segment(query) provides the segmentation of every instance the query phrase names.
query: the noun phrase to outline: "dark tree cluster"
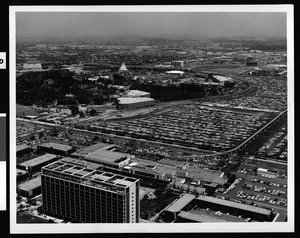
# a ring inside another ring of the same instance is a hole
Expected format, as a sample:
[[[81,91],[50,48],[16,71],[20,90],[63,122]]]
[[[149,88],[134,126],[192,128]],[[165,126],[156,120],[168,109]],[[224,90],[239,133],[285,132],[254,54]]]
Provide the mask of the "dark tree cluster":
[[[137,82],[133,82],[131,88],[143,91],[149,92],[151,95],[151,97],[159,101],[163,101],[180,100],[200,98],[204,97],[209,95],[214,96],[219,94],[219,88],[215,86],[210,86],[195,84],[190,84],[170,85],[145,84]]]
[[[34,104],[44,106],[54,103],[57,99],[59,104],[68,104],[66,105],[75,104],[71,101],[82,104],[87,104],[92,102],[95,104],[102,104],[109,100],[111,95],[115,94],[116,89],[105,83],[101,84],[97,84],[88,80],[79,81],[74,79],[74,74],[75,73],[63,70],[48,70],[50,71],[38,72],[32,72],[24,74],[18,77],[16,86],[17,102],[18,104],[27,105],[32,105]],[[72,94],[74,98],[67,100],[66,97],[67,94]],[[97,90],[91,93],[92,88]]]

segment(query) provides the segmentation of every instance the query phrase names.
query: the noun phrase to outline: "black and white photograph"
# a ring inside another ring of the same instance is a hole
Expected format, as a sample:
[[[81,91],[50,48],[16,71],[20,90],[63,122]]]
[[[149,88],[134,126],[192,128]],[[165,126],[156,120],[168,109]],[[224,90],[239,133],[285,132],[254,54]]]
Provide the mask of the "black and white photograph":
[[[9,10],[10,66],[10,227],[12,233],[82,233],[191,232],[292,232],[294,228],[294,56],[293,5],[166,5],[136,6],[11,6]]]

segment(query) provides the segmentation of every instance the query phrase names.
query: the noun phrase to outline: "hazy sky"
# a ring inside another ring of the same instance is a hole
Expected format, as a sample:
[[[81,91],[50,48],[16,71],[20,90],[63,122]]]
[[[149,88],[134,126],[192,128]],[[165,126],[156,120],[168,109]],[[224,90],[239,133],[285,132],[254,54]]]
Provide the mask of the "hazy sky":
[[[41,13],[37,12],[18,12],[16,15],[16,27],[17,37],[61,37],[84,36],[112,36],[116,35],[139,36],[152,36],[156,37],[165,36],[172,36],[177,37],[186,36],[197,37],[206,36],[210,37],[229,36],[272,36],[286,36],[286,13],[258,12],[254,13],[246,12],[232,13],[228,12],[216,13],[187,12],[183,13],[166,12],[134,12],[130,13],[116,12],[81,13],[63,12],[45,12]]]

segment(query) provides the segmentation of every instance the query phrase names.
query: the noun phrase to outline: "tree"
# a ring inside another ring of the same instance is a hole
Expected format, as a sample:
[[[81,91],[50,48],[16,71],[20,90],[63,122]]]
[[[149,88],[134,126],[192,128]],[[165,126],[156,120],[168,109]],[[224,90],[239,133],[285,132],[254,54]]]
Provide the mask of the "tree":
[[[84,118],[85,116],[85,114],[81,111],[79,111],[80,118]]]
[[[89,113],[90,113],[90,116],[95,116],[97,112],[95,109],[91,109]]]
[[[72,114],[75,115],[79,114],[80,113],[79,109],[77,105],[70,105],[69,108],[70,109]]]
[[[39,133],[39,138],[42,138],[44,135],[44,133],[42,132]]]
[[[98,137],[97,135],[93,137],[92,140],[93,142],[98,141],[99,141],[100,137],[99,139],[99,135]]]
[[[164,192],[164,188],[162,187],[157,188],[154,192],[154,195],[158,197],[159,196]]]

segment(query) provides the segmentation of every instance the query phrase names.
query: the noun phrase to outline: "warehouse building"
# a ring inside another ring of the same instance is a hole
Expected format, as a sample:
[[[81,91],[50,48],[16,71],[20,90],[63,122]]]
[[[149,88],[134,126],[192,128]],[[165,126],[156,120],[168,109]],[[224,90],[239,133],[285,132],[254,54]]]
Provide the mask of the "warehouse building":
[[[25,197],[30,198],[35,196],[41,193],[41,176],[37,176],[39,177],[36,177],[23,183],[18,185],[17,190],[18,194]]]
[[[17,181],[20,182],[25,180],[26,178],[27,180],[28,175],[28,171],[22,170],[23,169],[18,169],[16,170],[17,176]]]
[[[31,152],[32,151],[32,147],[31,149],[28,145],[25,144],[21,144],[23,145],[17,145],[16,149],[17,157],[22,156],[26,154]]]
[[[155,106],[155,100],[151,98],[145,97],[120,97],[122,98],[118,98],[118,109],[122,109],[126,110],[142,108],[147,107],[151,107]]]
[[[52,154],[49,154],[47,153],[43,155],[32,159],[24,162],[19,165],[18,167],[21,169],[28,171],[39,171],[41,168],[42,167],[50,163],[56,161],[58,157],[56,155]]]
[[[83,158],[83,157],[95,152],[99,150],[108,150],[116,146],[114,145],[105,143],[101,143],[102,142],[86,147],[82,147],[84,148],[79,149],[71,154],[71,157],[79,158]]]
[[[67,156],[76,150],[72,147],[67,145],[50,142],[49,143],[45,143],[38,145],[38,149],[44,151],[44,152],[53,154]]]
[[[246,222],[245,219],[244,219],[237,217],[226,215],[226,214],[222,216],[222,214],[219,218],[219,213],[213,215],[209,215],[202,213],[199,214],[191,212],[182,211],[178,214],[176,222],[185,223],[185,222],[189,222],[208,223],[214,223],[233,222]]]
[[[274,215],[271,210],[259,207],[238,203],[232,201],[215,198],[216,197],[204,196],[201,195],[195,199],[196,204],[198,204],[198,206],[212,208],[217,211],[220,210],[220,211],[229,212],[233,214],[240,215],[251,218],[254,220],[259,221],[271,221],[274,216]]]
[[[277,178],[279,174],[278,171],[272,171],[265,168],[258,168],[257,170],[257,174],[264,177],[273,178]]]
[[[84,160],[89,161],[103,165],[109,168],[120,168],[125,166],[129,164],[131,158],[135,157],[134,156],[122,153],[103,150],[100,149],[85,156],[84,155]]]
[[[182,209],[188,205],[191,201],[195,199],[195,195],[189,194],[185,194],[177,200],[172,204],[165,210],[164,215],[165,219],[169,221],[172,221],[177,219],[177,215],[181,212]]]

